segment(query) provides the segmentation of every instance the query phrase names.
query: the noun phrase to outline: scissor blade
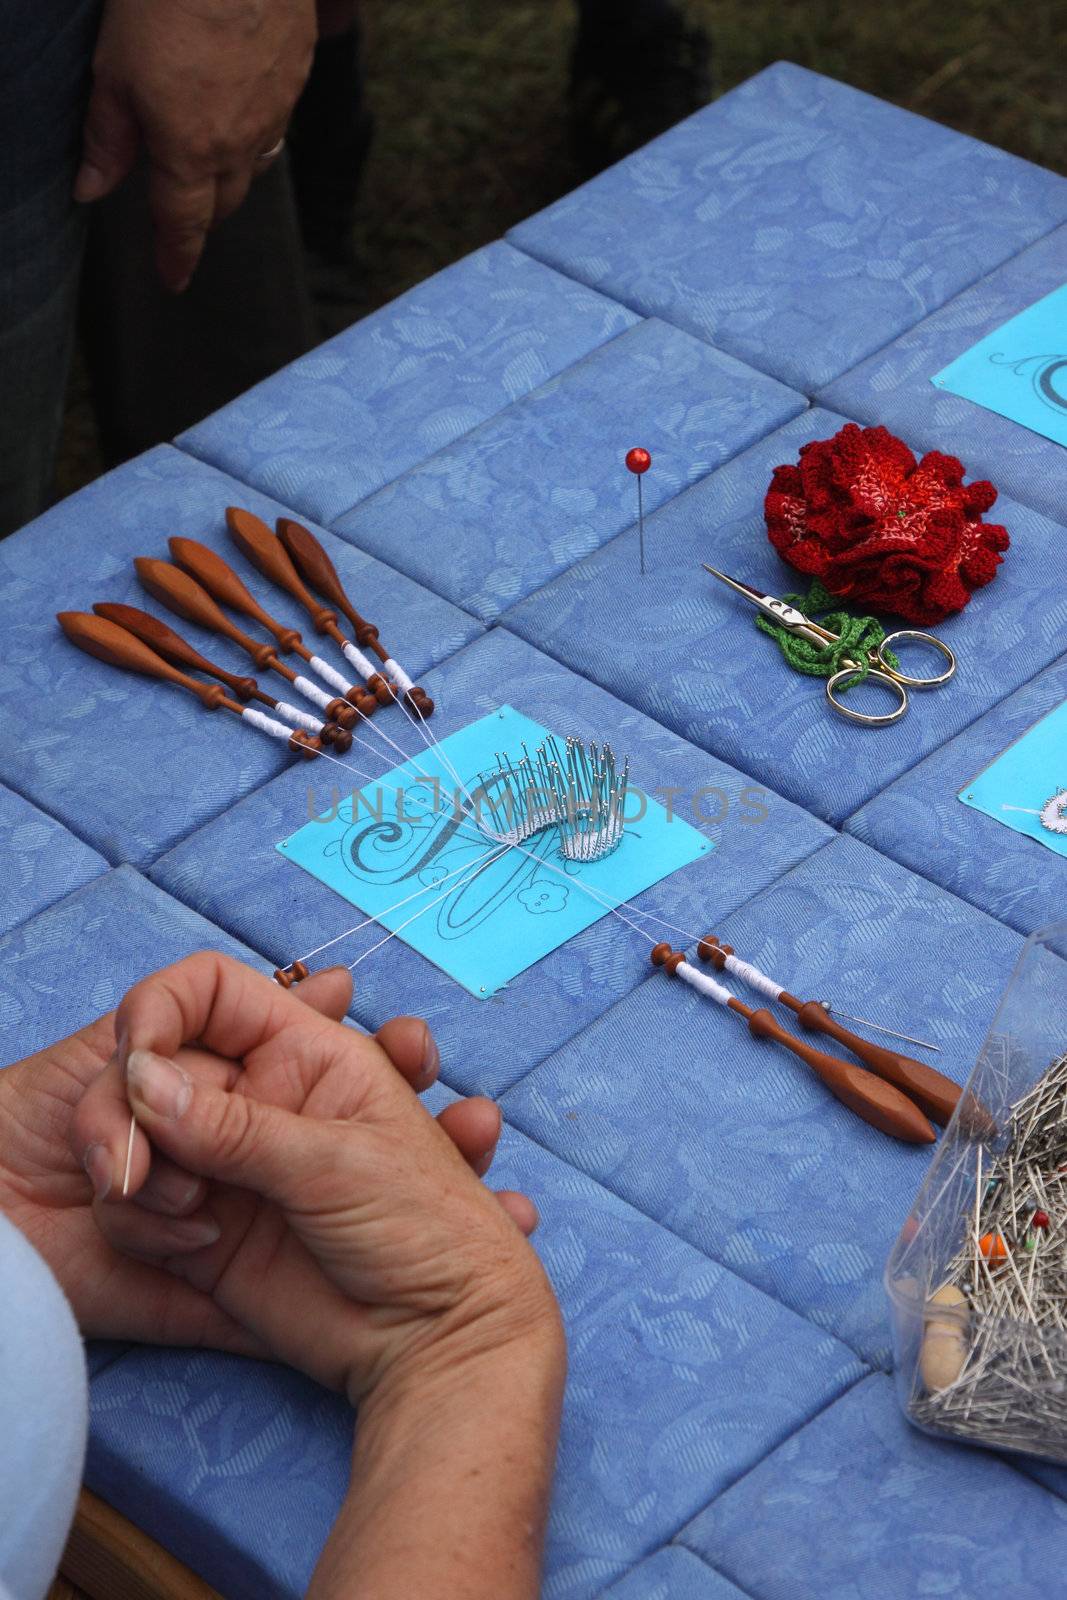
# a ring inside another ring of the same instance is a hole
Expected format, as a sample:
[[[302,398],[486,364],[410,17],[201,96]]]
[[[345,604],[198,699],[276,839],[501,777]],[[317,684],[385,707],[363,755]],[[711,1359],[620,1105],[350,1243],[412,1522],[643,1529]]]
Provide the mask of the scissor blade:
[[[769,598],[751,586],[730,577],[706,563],[701,563],[704,570],[726,584],[752,603],[758,606],[763,601]]]
[[[701,563],[705,571],[719,579],[752,604],[767,617],[783,625],[792,631],[812,639],[817,643],[823,644],[836,638],[809,621],[802,613],[784,601],[730,577],[705,563]]]

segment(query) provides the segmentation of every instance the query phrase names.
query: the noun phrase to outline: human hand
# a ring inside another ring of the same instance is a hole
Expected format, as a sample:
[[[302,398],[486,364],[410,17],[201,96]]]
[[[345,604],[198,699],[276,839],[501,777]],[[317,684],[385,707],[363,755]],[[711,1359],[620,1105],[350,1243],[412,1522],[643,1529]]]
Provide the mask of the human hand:
[[[143,141],[149,164],[149,196],[156,234],[156,265],[165,284],[177,293],[185,288],[200,258],[208,229],[240,207],[252,179],[270,163],[264,158],[278,147],[310,67],[316,24],[315,0],[106,0],[93,63],[93,87],[86,119],[82,160],[74,190],[75,199],[86,203],[106,196],[129,174]]]
[[[470,1170],[487,1168],[499,1130],[499,1114],[488,1100],[454,1104],[436,1122],[420,1107],[410,1085],[433,1078],[437,1057],[424,1023],[396,1018],[372,1041],[331,1020],[347,997],[347,973],[319,974],[342,986],[326,1016],[312,1014],[300,999],[235,961],[205,953],[156,974],[132,989],[117,1011],[118,1057],[92,1084],[73,1119],[74,1150],[112,1184],[96,1213],[111,1243],[161,1263],[205,1297],[260,1349],[359,1399],[389,1374],[418,1365],[421,1380],[441,1366],[532,1337],[551,1346],[559,1333],[555,1303],[536,1258],[521,1236],[537,1219],[526,1197],[490,1195]],[[194,1219],[219,1226],[216,1243],[177,1249],[157,1216],[116,1196],[116,1178],[124,1164],[131,1104],[138,1122],[131,1163],[131,1194],[152,1182],[161,1155],[179,1170],[210,1181]]]

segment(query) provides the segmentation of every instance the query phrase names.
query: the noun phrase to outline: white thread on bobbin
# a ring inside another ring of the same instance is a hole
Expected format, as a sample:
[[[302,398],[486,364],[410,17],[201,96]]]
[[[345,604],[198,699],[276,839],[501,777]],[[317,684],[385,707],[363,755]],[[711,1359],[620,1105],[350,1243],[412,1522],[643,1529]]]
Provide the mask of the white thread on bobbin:
[[[329,684],[342,696],[346,695],[351,686],[330,664],[314,654],[309,663],[311,667],[325,682]]]
[[[278,714],[298,726],[315,735],[321,734],[323,727],[322,721],[300,709],[287,703],[279,701],[275,703],[275,709]]]
[[[378,673],[378,667],[352,643],[346,640],[341,645],[342,652],[347,660],[363,678],[367,682]]]
[[[414,682],[393,658],[388,658],[384,664],[385,669],[395,683],[405,694],[416,688]]]
[[[701,993],[725,1007],[733,997],[730,990],[687,962],[683,961],[677,964],[675,971],[677,976]]]
[[[317,685],[305,677],[299,675],[293,679],[293,687],[325,711],[330,707],[333,697],[327,694]]]
[[[739,978],[756,991],[776,1002],[785,991],[759,969],[734,955],[725,955],[724,965],[725,969]]]
[[[241,713],[242,717],[248,720],[251,724],[272,737],[288,742],[292,735],[292,728],[250,707],[243,707]]]

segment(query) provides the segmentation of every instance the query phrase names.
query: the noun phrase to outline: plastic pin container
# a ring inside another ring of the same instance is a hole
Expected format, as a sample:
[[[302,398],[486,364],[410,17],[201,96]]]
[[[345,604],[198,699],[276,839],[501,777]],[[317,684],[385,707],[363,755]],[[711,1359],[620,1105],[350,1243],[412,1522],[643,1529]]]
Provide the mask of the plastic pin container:
[[[1062,1304],[1063,1327],[974,1311],[969,1303],[971,1280],[982,1268],[968,1265],[959,1289],[945,1290],[951,1279],[960,1284],[960,1251],[974,1259],[975,1205],[983,1197],[995,1161],[1008,1147],[1011,1110],[1067,1052],[1067,922],[1033,933],[1024,946],[962,1096],[887,1263],[884,1281],[892,1313],[896,1381],[900,1403],[909,1420],[930,1434],[1067,1462],[1067,1303]],[[1039,1246],[1067,1257],[1067,1208],[1062,1216],[1049,1214],[1049,1227]],[[1067,1286],[1067,1259],[1055,1280]],[[1013,1256],[1023,1248],[1019,1240],[1008,1240]],[[1029,1258],[1018,1256],[1024,1274],[1030,1270]],[[1063,1123],[1063,1144],[1067,1147],[1067,1121]],[[1067,1116],[1067,1087],[1062,1098]]]

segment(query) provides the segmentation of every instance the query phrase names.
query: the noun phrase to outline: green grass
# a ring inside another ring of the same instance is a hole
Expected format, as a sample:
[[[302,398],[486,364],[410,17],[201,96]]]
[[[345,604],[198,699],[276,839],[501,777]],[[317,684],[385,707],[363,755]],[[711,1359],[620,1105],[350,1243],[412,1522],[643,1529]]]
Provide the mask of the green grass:
[[[357,296],[340,315],[330,312],[330,327],[361,317],[438,269],[495,237],[581,181],[567,140],[566,83],[574,11],[568,0],[382,0],[367,6],[368,96],[378,124],[356,233],[362,276]],[[687,12],[713,36],[715,92],[723,92],[776,59],[787,57],[1040,163],[1065,170],[1067,104],[1062,93],[1063,60],[1067,57],[1067,7],[1059,0],[1031,0],[1023,6],[985,0],[920,0],[842,5],[839,0],[688,0]],[[84,381],[75,376],[60,477],[60,492],[68,493],[99,471]]]

